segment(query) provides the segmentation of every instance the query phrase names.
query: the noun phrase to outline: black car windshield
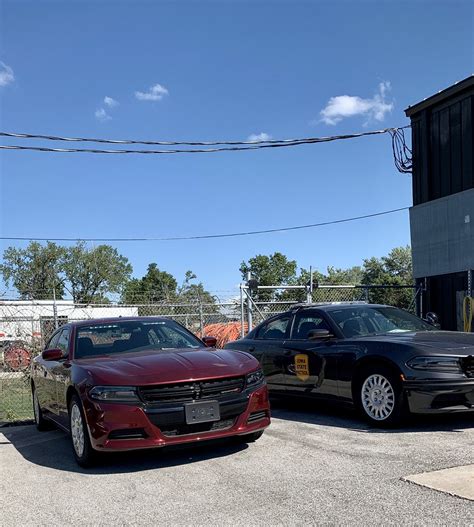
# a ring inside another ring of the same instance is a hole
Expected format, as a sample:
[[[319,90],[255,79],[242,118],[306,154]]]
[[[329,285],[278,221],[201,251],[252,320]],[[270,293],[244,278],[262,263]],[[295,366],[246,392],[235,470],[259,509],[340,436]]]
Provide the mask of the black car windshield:
[[[395,333],[419,331],[432,331],[437,329],[419,318],[403,310],[393,307],[352,306],[329,311],[328,314],[340,328],[346,338],[389,333]]]
[[[106,322],[77,327],[75,346],[75,358],[82,358],[147,350],[165,351],[184,348],[197,349],[204,346],[200,340],[174,321],[170,320],[152,320],[148,321],[128,320],[130,321]]]

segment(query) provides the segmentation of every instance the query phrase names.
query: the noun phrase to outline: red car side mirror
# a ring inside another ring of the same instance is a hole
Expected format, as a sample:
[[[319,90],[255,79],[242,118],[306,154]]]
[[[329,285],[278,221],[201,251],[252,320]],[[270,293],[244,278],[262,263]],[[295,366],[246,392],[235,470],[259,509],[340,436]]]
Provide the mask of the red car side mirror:
[[[206,336],[202,338],[202,340],[204,343],[206,347],[216,347],[217,343],[217,339],[214,337],[210,336]]]
[[[48,361],[56,361],[61,359],[64,358],[64,352],[62,349],[58,349],[54,348],[56,349],[49,349],[42,352],[42,356],[43,360]]]

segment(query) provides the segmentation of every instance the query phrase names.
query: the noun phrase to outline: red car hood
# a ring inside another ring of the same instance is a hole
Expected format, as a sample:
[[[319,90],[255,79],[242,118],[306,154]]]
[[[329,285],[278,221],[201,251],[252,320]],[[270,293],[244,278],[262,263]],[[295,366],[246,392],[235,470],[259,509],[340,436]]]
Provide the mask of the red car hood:
[[[242,376],[258,368],[259,364],[255,358],[244,352],[225,350],[210,350],[206,349],[192,350],[169,350],[171,351],[150,350],[75,360],[73,364],[86,370],[96,385],[146,385],[164,383],[184,382],[194,380],[218,378],[232,376]]]

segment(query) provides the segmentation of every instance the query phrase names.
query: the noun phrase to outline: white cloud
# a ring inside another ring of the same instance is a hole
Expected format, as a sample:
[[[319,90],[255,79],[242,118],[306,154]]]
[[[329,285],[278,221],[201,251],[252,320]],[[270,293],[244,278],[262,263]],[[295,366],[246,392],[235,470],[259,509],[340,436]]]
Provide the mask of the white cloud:
[[[119,102],[116,100],[108,96],[105,96],[103,101],[105,105],[111,108],[115,107],[119,105]]]
[[[6,64],[0,61],[0,86],[6,86],[11,83],[15,80],[14,73],[12,68]]]
[[[272,136],[264,132],[262,132],[258,134],[252,134],[248,137],[248,141],[268,141],[272,139]]]
[[[364,99],[358,96],[341,95],[330,98],[326,106],[320,113],[322,121],[329,125],[334,125],[346,118],[360,115],[366,117],[366,122],[372,120],[383,121],[386,114],[392,111],[394,107],[393,102],[387,102],[386,97],[391,88],[390,82],[384,81],[379,84],[377,93],[371,98]]]
[[[104,108],[101,108],[97,110],[96,109],[95,116],[99,121],[104,122],[112,119],[112,117],[108,114]]]
[[[169,94],[168,90],[163,86],[159,84],[156,84],[150,88],[147,92],[135,91],[135,96],[138,100],[145,101],[157,101],[161,100],[164,96]]]

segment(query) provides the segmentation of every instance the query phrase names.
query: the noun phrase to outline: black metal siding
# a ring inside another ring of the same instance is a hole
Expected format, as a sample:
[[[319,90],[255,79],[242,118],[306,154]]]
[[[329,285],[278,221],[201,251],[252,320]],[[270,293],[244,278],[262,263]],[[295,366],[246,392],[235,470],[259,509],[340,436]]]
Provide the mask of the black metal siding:
[[[458,291],[466,291],[468,286],[468,278],[467,273],[457,273],[453,274],[432,277],[428,278],[426,283],[427,287],[423,300],[423,316],[430,311],[437,313],[440,318],[441,326],[443,330],[457,330],[457,300],[456,295]],[[423,280],[419,280],[418,285],[423,284]]]
[[[474,147],[473,120],[474,108],[474,88],[470,89],[454,98],[424,109],[412,116],[413,174],[413,192],[414,206],[423,203],[469,189],[474,187],[473,153]]]

